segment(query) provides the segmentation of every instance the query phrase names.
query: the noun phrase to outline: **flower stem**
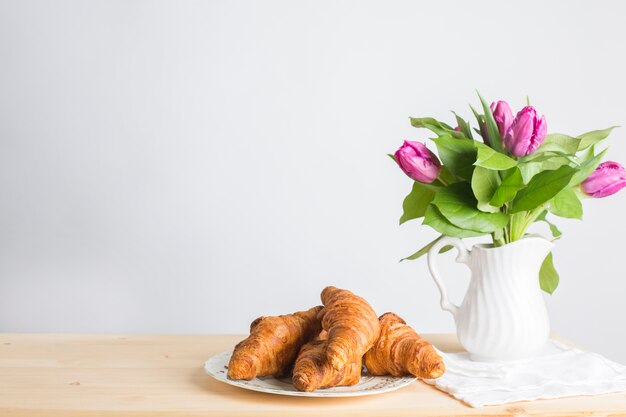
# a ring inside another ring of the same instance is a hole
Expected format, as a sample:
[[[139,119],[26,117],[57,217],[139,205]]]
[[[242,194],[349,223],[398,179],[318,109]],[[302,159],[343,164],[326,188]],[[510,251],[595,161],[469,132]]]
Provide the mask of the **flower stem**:
[[[523,238],[527,229],[546,208],[547,204],[544,204],[530,211],[521,212],[517,213],[511,215],[509,223],[510,233],[508,243],[518,240]]]

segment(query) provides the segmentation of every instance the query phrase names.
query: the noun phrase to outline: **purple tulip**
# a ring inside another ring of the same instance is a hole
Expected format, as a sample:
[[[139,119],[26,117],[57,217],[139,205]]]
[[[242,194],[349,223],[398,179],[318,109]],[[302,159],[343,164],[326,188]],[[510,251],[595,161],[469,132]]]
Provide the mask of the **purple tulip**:
[[[430,151],[423,143],[405,140],[403,145],[396,151],[394,155],[399,166],[409,177],[416,181],[424,183],[432,183],[438,176],[441,168],[441,164],[435,154]]]
[[[613,161],[606,161],[599,165],[597,169],[587,177],[581,186],[584,192],[594,198],[602,198],[614,194],[626,186],[626,171],[622,165]]]
[[[536,111],[533,106],[527,106],[518,112],[503,138],[504,147],[513,155],[517,157],[525,156],[533,153],[539,147],[546,137],[547,129],[547,124],[544,116],[538,118]]]
[[[490,107],[500,134],[503,139],[511,125],[513,121],[513,114],[510,107],[506,101],[500,100],[500,101],[492,103]]]

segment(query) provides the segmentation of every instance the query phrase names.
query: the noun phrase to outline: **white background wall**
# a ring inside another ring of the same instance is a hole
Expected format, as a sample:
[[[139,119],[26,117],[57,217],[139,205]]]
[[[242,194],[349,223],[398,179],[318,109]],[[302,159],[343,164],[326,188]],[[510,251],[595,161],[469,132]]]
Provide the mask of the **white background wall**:
[[[623,6],[617,2],[374,2],[214,1],[204,2],[82,1],[0,1],[0,332],[243,332],[257,315],[289,312],[315,305],[322,287],[331,283],[365,296],[380,313],[394,309],[422,332],[452,332],[452,318],[438,308],[438,294],[423,261],[398,264],[399,260],[433,238],[436,233],[414,222],[398,227],[402,199],[412,184],[384,154],[394,151],[404,139],[427,140],[428,133],[411,128],[406,117],[431,115],[451,121],[451,108],[470,118],[467,102],[477,103],[475,87],[490,99],[503,98],[520,108],[527,93],[539,111],[546,114],[550,131],[575,134],[616,124],[626,126],[626,99]],[[626,363],[624,247],[626,196],[626,191],[611,198],[585,202],[585,221],[558,221],[565,233],[554,252],[562,282],[555,295],[547,298],[554,330],[580,344]],[[456,299],[461,300],[468,273],[458,265],[443,269]],[[609,157],[626,163],[626,130],[614,133]]]

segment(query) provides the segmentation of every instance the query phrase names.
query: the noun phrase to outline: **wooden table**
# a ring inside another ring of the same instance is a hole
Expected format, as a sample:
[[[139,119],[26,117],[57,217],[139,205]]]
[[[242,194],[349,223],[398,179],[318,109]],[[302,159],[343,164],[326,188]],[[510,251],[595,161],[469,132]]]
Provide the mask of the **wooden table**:
[[[471,408],[424,383],[417,382],[396,391],[380,395],[352,398],[309,398],[287,397],[248,391],[216,381],[204,373],[203,364],[210,355],[232,348],[242,335],[116,335],[42,334],[0,334],[0,416],[18,417],[23,416],[221,416],[442,416],[626,416],[626,393],[554,400],[546,400],[480,408]],[[459,351],[459,345],[453,335],[425,335],[443,351]]]

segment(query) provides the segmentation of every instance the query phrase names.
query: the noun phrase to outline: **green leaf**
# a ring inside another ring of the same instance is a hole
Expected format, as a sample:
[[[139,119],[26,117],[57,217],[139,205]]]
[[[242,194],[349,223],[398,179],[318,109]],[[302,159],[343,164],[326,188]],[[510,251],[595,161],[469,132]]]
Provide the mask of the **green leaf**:
[[[578,156],[579,160],[579,162],[583,163],[593,158],[595,154],[595,145],[593,145],[588,148],[581,154]]]
[[[442,238],[445,236],[441,235],[436,239],[429,243],[413,254],[400,260],[400,262],[401,262],[405,260],[415,260],[426,254],[434,245],[437,242]],[[440,249],[439,253],[443,253],[448,251],[454,247],[447,245],[449,246],[445,246],[441,249]]]
[[[573,177],[570,183],[573,186],[578,185],[584,181],[598,166],[601,162],[608,149],[605,149],[596,156],[592,158],[587,160],[581,165],[580,169]]]
[[[520,169],[517,166],[502,182],[497,189],[489,202],[491,206],[500,207],[514,199],[517,194],[525,185]]]
[[[416,118],[410,117],[411,125],[418,128],[423,128],[427,126],[434,126],[440,129],[445,130],[453,130],[453,128],[445,123],[441,122],[434,118],[430,117]]]
[[[393,161],[397,163],[397,161],[395,155],[391,154],[387,154],[387,156],[389,156]]]
[[[454,137],[462,139],[464,136],[463,132],[456,131],[450,126],[433,118],[429,117],[421,118],[415,118],[411,117],[410,120],[412,126],[419,128],[425,128],[434,132],[439,136],[450,135]]]
[[[550,200],[563,189],[567,186],[577,169],[567,166],[563,166],[556,170],[545,171],[535,175],[525,188],[521,189],[513,201],[513,205],[510,211],[512,213],[523,211],[531,210]]]
[[[560,151],[548,151],[540,153],[536,153],[520,158],[518,161],[519,164],[544,162],[552,160],[556,158],[565,158],[569,161],[573,163],[578,164],[579,158],[574,154],[570,154]]]
[[[529,183],[534,177],[536,175],[542,172],[556,170],[563,166],[569,165],[571,161],[568,157],[562,156],[551,156],[550,158],[544,159],[531,160],[530,162],[523,162],[518,165],[521,171],[525,183]]]
[[[543,211],[535,220],[535,222],[543,221],[544,222],[548,225],[552,234],[553,238],[558,238],[562,236],[562,232],[558,229],[558,227],[546,218],[547,214],[547,211]]]
[[[472,192],[470,185],[464,182],[460,182],[449,186],[440,190],[435,196],[432,203],[449,222],[458,228],[485,233],[491,233],[504,227],[508,222],[508,216],[502,212],[492,213],[486,213],[477,209],[477,201]]]
[[[471,105],[469,106],[475,117],[476,118],[479,129],[473,129],[483,138],[483,142],[488,145],[489,145],[489,139],[486,127],[484,115],[479,114]]]
[[[439,179],[444,180],[445,184],[449,184],[457,182],[457,180],[455,176],[446,166],[442,166],[439,175]]]
[[[559,276],[553,264],[553,260],[552,253],[549,253],[545,259],[542,265],[540,270],[539,277],[540,285],[541,289],[549,294],[553,294],[557,287],[559,283]]]
[[[476,142],[475,145],[477,149],[477,159],[474,165],[494,170],[506,170],[514,167],[517,165],[517,161],[503,154],[498,152],[486,145]]]
[[[503,150],[501,137],[496,123],[489,105],[487,101],[478,93],[483,109],[486,128],[489,139],[490,146],[499,151]]]
[[[474,170],[471,182],[471,185],[473,193],[478,202],[477,206],[479,210],[492,213],[499,211],[499,207],[492,207],[489,203],[500,184],[500,178],[498,172],[496,171],[477,166]]]
[[[411,192],[407,195],[402,204],[403,212],[399,222],[402,224],[409,220],[419,218],[424,216],[427,207],[433,199],[436,192],[431,187],[427,187],[422,183],[415,181],[413,184]]]
[[[486,233],[463,229],[455,226],[447,220],[435,206],[431,204],[428,207],[425,214],[423,224],[432,227],[433,229],[446,236],[462,238],[471,237],[476,237],[484,235]]]
[[[581,202],[575,192],[570,188],[565,188],[557,194],[550,205],[549,210],[551,213],[560,217],[578,219],[582,219],[583,209]]]
[[[580,140],[580,144],[578,148],[579,151],[586,149],[591,146],[596,144],[607,138],[610,134],[612,130],[619,126],[613,126],[606,129],[600,130],[591,131],[578,136]]]
[[[456,139],[450,136],[441,136],[433,140],[437,147],[439,156],[444,164],[452,173],[461,178],[470,181],[474,167],[473,165],[476,159],[477,152],[474,145],[474,141],[466,139]]]
[[[454,114],[457,122],[458,127],[460,128],[462,133],[469,139],[473,139],[473,137],[469,123],[459,116],[453,111],[452,113]]]
[[[536,153],[541,153],[549,151],[557,151],[562,152],[568,154],[575,154],[578,150],[581,139],[562,134],[555,133],[553,134],[548,134],[543,142],[536,151]]]

